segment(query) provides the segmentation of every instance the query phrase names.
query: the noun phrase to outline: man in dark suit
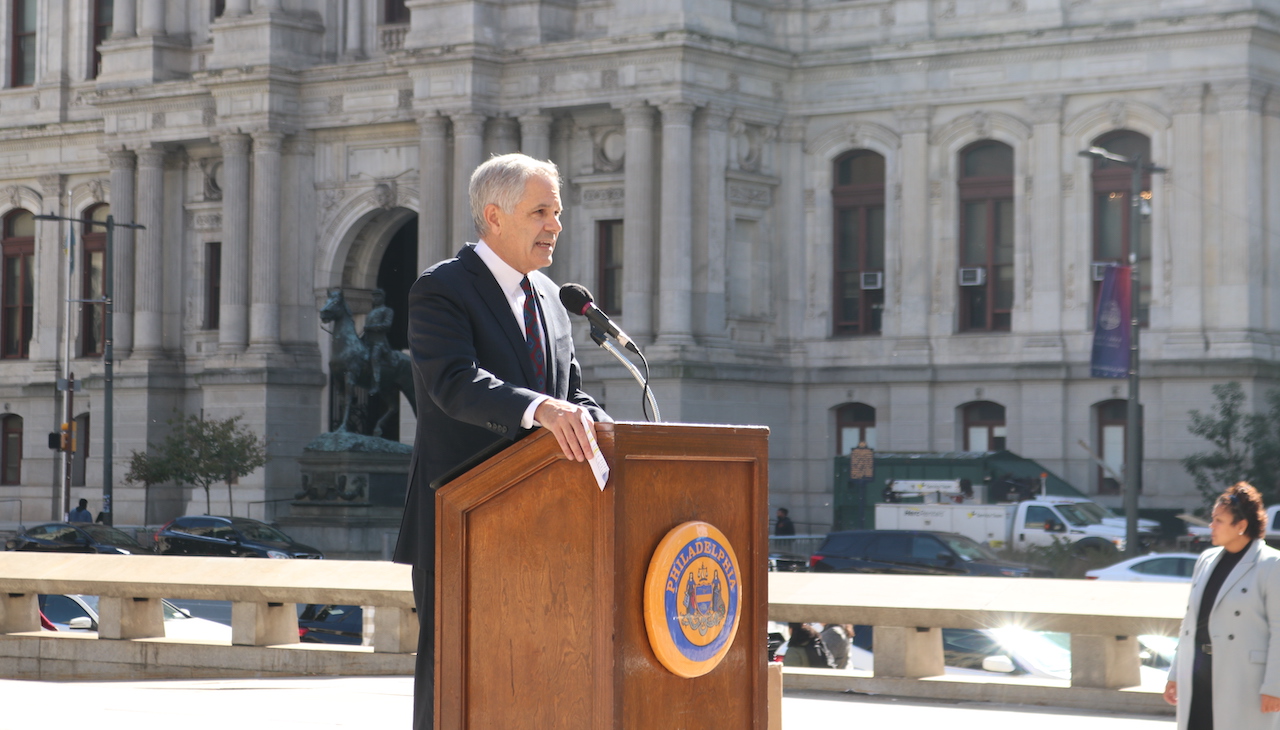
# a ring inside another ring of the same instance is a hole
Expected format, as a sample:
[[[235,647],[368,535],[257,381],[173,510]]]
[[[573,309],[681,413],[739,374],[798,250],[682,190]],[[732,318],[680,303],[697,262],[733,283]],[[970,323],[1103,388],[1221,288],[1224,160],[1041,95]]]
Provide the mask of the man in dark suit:
[[[592,455],[588,435],[594,421],[611,421],[597,403],[581,389],[581,370],[575,358],[569,316],[558,300],[556,285],[538,270],[551,264],[562,213],[556,166],[515,153],[490,159],[474,171],[469,186],[472,214],[481,241],[464,246],[456,257],[427,268],[411,289],[409,299],[409,332],[417,405],[417,429],[407,500],[394,560],[411,564],[421,632],[416,671],[414,727],[419,730],[433,725],[435,505],[430,483],[500,439],[514,440],[535,426],[551,430],[567,458],[583,462]]]

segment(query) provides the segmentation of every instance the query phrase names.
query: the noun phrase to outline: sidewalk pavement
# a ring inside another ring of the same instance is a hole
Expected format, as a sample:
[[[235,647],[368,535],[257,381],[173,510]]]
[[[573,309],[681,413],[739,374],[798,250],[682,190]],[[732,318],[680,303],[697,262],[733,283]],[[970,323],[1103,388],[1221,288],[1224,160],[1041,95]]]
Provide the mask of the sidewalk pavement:
[[[44,682],[0,679],[0,730],[23,730],[68,722],[101,730],[171,727],[183,730],[226,730],[230,728],[270,728],[274,730],[322,730],[326,728],[378,728],[382,730],[409,730],[412,704],[412,677],[363,677],[287,679],[169,680],[150,681]],[[1041,707],[929,701],[825,692],[787,691],[783,701],[784,730],[831,730],[873,727],[936,728],[955,730],[1028,727],[1037,730],[1076,730],[1087,725],[1092,730],[1170,730],[1175,726],[1172,717],[1099,714],[1095,712]]]

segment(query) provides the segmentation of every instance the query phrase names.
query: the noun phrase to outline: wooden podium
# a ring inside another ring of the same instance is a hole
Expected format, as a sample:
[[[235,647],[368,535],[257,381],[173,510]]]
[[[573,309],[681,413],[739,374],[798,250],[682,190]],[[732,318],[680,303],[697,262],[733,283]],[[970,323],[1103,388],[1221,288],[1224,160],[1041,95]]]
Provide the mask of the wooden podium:
[[[436,726],[445,730],[488,729],[741,730],[766,728],[767,512],[767,427],[619,423],[597,425],[597,440],[612,472],[605,490],[599,489],[588,465],[565,459],[553,435],[539,431],[437,490]],[[683,679],[662,666],[651,648],[644,617],[645,578],[658,543],[676,526],[695,519],[715,525],[733,547],[741,573],[738,633],[717,666],[702,676]]]

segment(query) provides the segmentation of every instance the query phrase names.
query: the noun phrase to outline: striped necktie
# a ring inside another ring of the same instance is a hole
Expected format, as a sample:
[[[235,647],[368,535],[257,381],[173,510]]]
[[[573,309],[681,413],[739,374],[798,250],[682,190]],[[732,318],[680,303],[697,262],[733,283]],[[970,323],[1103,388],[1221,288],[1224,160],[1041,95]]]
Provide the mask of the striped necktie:
[[[536,296],[532,289],[530,281],[526,275],[521,284],[525,297],[523,309],[524,323],[527,343],[535,375],[536,389],[540,392],[546,392],[546,357],[542,329],[539,319]]]

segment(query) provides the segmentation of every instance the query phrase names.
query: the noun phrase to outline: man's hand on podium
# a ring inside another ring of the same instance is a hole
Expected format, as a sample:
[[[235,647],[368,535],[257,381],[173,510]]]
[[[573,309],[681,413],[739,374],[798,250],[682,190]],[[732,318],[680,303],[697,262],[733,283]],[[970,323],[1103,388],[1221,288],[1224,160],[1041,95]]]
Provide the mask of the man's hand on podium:
[[[588,434],[592,432],[594,422],[588,409],[566,401],[551,399],[547,399],[537,406],[534,415],[536,422],[553,433],[567,458],[580,462],[589,459],[592,454],[592,445]]]

